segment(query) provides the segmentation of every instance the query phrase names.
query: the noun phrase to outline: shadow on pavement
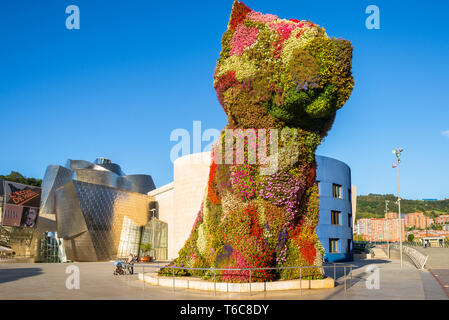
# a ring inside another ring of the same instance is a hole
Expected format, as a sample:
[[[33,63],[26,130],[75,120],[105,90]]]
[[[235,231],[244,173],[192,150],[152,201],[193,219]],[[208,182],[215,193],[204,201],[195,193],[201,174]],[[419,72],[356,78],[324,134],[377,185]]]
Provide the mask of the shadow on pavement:
[[[24,278],[37,276],[43,274],[42,269],[40,268],[7,268],[3,269],[0,269],[0,283],[3,283],[15,281]]]
[[[351,269],[348,265],[346,268],[346,271],[344,267],[336,267],[335,270],[333,265],[323,265],[325,273],[325,276],[332,278],[338,283],[336,284],[342,284],[342,280],[346,274],[346,276],[350,277]],[[345,264],[349,265],[353,265],[352,272],[356,271],[358,269],[366,267],[367,265],[391,263],[391,261],[382,259],[366,259],[362,260],[357,260],[346,263]]]

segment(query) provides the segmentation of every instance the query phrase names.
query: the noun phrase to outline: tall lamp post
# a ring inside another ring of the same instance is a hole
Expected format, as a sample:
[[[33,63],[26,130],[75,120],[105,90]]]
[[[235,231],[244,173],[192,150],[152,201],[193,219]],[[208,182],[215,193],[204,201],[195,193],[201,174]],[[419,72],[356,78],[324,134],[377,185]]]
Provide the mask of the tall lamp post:
[[[388,258],[390,258],[390,244],[389,244],[391,237],[391,231],[390,229],[386,229],[388,230],[387,245],[388,254]],[[389,200],[385,200],[385,219],[387,219],[388,209],[389,211],[388,206]]]
[[[401,162],[400,157],[402,151],[403,153],[403,148],[397,148],[391,152],[396,155],[396,163],[393,164],[392,167],[397,169],[397,174],[398,194],[398,198],[397,202],[398,206],[398,214],[399,230],[400,250],[400,259],[401,269],[403,266],[403,256],[402,237],[402,233],[401,212],[401,207],[400,200],[401,202],[400,193],[399,172],[399,165]]]

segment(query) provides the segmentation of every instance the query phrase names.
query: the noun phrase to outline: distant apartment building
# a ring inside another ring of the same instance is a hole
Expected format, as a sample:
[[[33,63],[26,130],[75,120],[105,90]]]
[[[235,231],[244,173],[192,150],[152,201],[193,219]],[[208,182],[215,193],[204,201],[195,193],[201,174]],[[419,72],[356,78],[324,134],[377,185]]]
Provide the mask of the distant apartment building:
[[[407,234],[413,234],[415,238],[435,237],[439,236],[440,237],[449,237],[449,230],[443,230],[418,230],[408,231]]]
[[[397,219],[398,215],[398,213],[396,212],[387,212],[385,215],[385,219]]]
[[[449,223],[449,215],[441,215],[435,219],[435,222],[439,224],[445,224]]]
[[[422,212],[417,212],[413,213],[410,213],[405,215],[405,227],[408,228],[425,229],[429,227],[433,222],[433,219],[430,218],[425,216]]]
[[[355,228],[356,234],[363,236],[367,241],[389,241],[394,242],[399,241],[400,237],[399,230],[399,223],[398,219],[380,218],[363,218],[358,220],[357,227]],[[405,240],[405,228],[404,219],[401,219],[402,236],[402,240]]]

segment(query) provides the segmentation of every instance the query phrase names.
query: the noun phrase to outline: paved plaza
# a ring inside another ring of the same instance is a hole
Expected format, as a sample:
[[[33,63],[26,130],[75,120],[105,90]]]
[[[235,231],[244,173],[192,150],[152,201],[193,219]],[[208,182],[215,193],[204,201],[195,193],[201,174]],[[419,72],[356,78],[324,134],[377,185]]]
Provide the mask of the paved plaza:
[[[352,263],[356,266],[353,270],[352,279],[348,274],[347,281],[347,291],[344,290],[344,279],[342,269],[336,273],[337,285],[334,289],[280,291],[261,293],[236,293],[206,292],[188,289],[175,289],[148,285],[137,279],[137,274],[130,276],[116,276],[112,274],[113,262],[87,263],[75,263],[80,269],[80,289],[74,289],[70,290],[66,288],[66,279],[71,275],[66,273],[66,269],[70,264],[0,264],[0,299],[124,299],[146,299],[159,300],[180,299],[184,300],[233,299],[275,299],[293,300],[297,299],[352,300],[356,299],[369,300],[376,300],[383,299],[394,300],[411,299],[415,300],[432,299],[449,299],[449,297],[435,277],[427,270],[419,271],[406,260],[402,269],[398,261],[392,254],[392,259],[359,260]],[[367,278],[373,273],[367,272],[367,268],[373,265],[379,267],[379,289],[367,289]],[[449,283],[449,269],[435,270],[443,283]],[[333,278],[332,267],[327,273]],[[137,272],[142,269],[136,267]]]

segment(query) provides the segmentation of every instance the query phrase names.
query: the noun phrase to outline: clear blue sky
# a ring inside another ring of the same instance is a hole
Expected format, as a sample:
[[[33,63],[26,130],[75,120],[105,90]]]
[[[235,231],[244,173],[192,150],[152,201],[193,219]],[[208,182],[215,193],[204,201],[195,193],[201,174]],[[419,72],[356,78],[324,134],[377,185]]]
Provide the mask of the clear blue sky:
[[[143,1],[56,0],[30,1],[17,0],[0,2],[0,110],[1,128],[0,174],[18,171],[27,176],[42,178],[47,164],[64,164],[67,158],[93,160],[99,156],[107,157],[120,164],[125,172],[151,174],[157,186],[171,182],[173,173],[169,155],[174,143],[169,140],[170,132],[178,127],[192,131],[192,121],[201,119],[203,128],[224,128],[227,119],[217,100],[212,84],[214,67],[220,51],[221,36],[226,29],[232,1]],[[448,83],[449,67],[449,1],[372,1],[354,0],[348,1],[246,0],[246,4],[256,11],[275,14],[282,18],[309,19],[325,27],[330,36],[351,40],[354,47],[353,71],[356,86],[350,99],[338,114],[333,128],[317,153],[339,159],[351,165],[353,184],[357,185],[359,194],[376,193],[396,193],[395,171],[390,167],[394,160],[392,149],[398,145],[405,149],[401,166],[401,187],[404,198],[449,198],[449,134],[442,134],[449,129]],[[375,3],[380,9],[380,30],[365,29],[365,7]],[[71,4],[79,5],[81,15],[80,30],[67,30],[65,7]]]

